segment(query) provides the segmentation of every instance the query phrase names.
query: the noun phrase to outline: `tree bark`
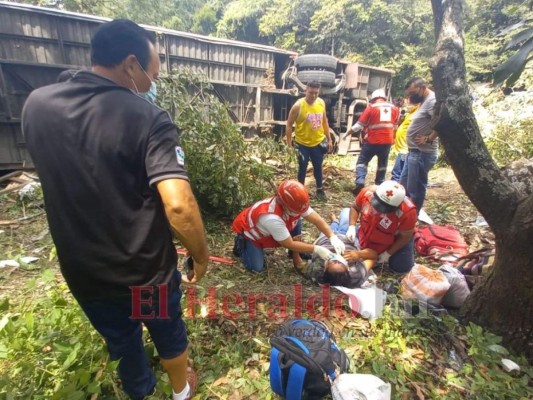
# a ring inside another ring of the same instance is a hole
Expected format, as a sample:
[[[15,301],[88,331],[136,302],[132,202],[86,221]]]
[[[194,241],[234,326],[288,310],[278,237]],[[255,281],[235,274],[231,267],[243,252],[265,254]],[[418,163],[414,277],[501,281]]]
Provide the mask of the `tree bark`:
[[[504,342],[518,352],[527,354],[528,358],[533,359],[533,289],[533,246],[531,242],[533,235],[533,196],[518,191],[496,166],[483,141],[473,112],[466,79],[462,17],[464,0],[432,0],[437,46],[432,62],[432,72],[437,102],[433,119],[433,125],[438,134],[447,157],[461,186],[468,197],[485,218],[494,232],[496,240],[496,259],[492,271],[484,282],[476,287],[461,310],[463,321],[470,321],[485,327],[504,338]]]

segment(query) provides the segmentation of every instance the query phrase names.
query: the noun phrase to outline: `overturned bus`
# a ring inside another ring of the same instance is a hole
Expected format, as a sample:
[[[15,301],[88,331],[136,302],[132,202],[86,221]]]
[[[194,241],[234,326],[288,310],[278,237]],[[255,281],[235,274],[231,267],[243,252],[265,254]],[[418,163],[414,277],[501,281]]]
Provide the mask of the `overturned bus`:
[[[231,117],[242,129],[245,135],[251,137],[260,131],[279,135],[283,133],[289,110],[296,100],[303,95],[306,82],[317,79],[322,85],[321,96],[326,101],[329,122],[336,140],[355,121],[366,106],[368,97],[373,90],[380,88],[390,92],[392,71],[385,69],[339,60],[332,56],[319,54],[299,56],[295,53],[274,47],[205,36],[148,26],[143,26],[157,34],[157,49],[160,56],[163,73],[178,67],[187,67],[196,72],[204,74],[212,84],[218,97],[227,104]],[[63,70],[84,68],[90,66],[90,40],[98,25],[110,19],[45,8],[0,1],[0,170],[33,168],[21,130],[20,119],[23,105],[30,92],[39,87],[56,82],[58,76]],[[341,152],[358,151],[358,138],[348,138]]]

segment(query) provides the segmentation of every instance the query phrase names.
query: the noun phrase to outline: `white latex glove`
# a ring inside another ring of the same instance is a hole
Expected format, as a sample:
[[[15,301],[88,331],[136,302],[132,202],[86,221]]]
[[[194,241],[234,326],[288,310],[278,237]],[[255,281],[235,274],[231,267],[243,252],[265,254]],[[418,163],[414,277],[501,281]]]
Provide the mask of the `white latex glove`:
[[[355,225],[350,225],[346,233],[346,235],[347,239],[353,242],[355,241],[356,233],[356,229]]]
[[[342,255],[344,253],[345,249],[345,245],[334,233],[329,239],[332,246],[334,247],[335,251],[338,255]]]
[[[379,254],[379,256],[377,262],[380,263],[388,263],[389,260],[391,256],[387,251],[382,252],[384,253]]]
[[[334,255],[331,251],[324,247],[315,245],[313,251],[313,253],[317,255],[319,257],[324,260],[327,260],[333,257],[334,257]]]

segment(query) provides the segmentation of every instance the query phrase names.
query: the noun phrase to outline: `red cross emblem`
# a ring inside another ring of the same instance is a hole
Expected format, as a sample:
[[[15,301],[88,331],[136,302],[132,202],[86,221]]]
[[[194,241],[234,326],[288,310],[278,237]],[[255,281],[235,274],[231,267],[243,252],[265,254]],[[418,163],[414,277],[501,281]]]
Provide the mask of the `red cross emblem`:
[[[394,194],[392,190],[387,190],[386,193],[387,197],[392,197]]]

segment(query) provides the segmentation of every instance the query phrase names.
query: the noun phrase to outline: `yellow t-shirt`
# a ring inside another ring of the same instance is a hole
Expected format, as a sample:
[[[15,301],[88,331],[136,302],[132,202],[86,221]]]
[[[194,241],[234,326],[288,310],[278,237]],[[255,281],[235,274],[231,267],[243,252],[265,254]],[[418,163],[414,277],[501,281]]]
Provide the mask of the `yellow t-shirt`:
[[[406,137],[408,128],[416,111],[420,108],[420,104],[410,106],[407,110],[403,121],[397,129],[395,137],[395,141],[393,149],[394,152],[400,154],[404,154],[408,153],[407,139]]]
[[[296,121],[295,138],[295,142],[308,147],[314,147],[320,144],[325,139],[325,135],[322,122],[326,112],[325,103],[321,98],[317,98],[313,104],[308,104],[304,97],[298,101],[300,109]]]

